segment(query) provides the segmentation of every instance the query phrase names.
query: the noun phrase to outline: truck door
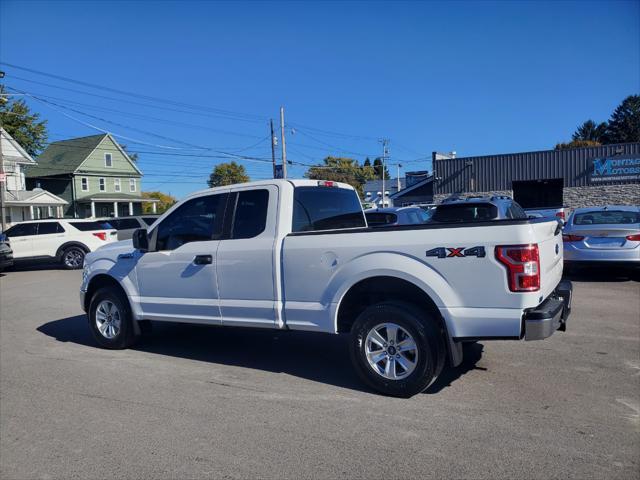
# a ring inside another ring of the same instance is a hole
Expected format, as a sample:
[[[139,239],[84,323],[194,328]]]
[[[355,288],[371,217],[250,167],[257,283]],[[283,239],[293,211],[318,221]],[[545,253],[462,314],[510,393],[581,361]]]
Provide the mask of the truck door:
[[[274,250],[276,241],[278,189],[275,185],[268,185],[263,187],[232,191],[230,195],[225,223],[225,232],[229,232],[219,244],[217,260],[217,271],[220,295],[220,305],[223,325],[272,327],[276,325],[275,306],[274,265]]]
[[[140,303],[144,318],[152,320],[183,321],[193,323],[221,324],[220,312],[215,260],[222,233],[223,219],[228,197],[227,192],[210,195],[200,196],[187,201],[162,220],[150,233],[151,241],[151,251],[144,253],[139,259],[136,266]]]

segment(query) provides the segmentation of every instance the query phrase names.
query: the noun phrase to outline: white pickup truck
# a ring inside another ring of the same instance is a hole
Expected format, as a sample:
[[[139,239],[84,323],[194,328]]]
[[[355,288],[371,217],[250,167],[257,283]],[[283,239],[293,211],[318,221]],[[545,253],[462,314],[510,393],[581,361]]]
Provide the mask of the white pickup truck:
[[[480,340],[538,340],[564,329],[570,312],[571,284],[561,281],[563,261],[561,227],[556,220],[528,219],[449,224],[430,224],[377,228],[368,227],[356,192],[348,184],[308,180],[271,180],[203,190],[175,205],[147,229],[136,230],[132,241],[115,242],[86,256],[80,298],[96,341],[105,348],[126,348],[133,344],[149,320],[350,334],[352,361],[360,377],[372,388],[387,395],[410,396],[424,390],[446,366],[458,366],[462,360],[462,343]]]

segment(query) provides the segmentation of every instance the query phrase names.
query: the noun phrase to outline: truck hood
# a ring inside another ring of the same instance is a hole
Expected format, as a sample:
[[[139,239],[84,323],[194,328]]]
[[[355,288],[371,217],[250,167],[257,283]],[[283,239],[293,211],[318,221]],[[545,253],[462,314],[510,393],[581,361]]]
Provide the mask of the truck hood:
[[[86,255],[85,260],[87,264],[91,263],[99,259],[108,259],[113,261],[117,261],[118,256],[122,254],[132,253],[135,251],[131,239],[110,243],[101,247],[95,251]]]

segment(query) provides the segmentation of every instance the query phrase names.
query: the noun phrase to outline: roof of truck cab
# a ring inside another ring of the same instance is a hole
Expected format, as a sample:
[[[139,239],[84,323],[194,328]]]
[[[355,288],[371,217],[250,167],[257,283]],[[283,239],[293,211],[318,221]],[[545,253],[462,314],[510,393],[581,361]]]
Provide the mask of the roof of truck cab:
[[[186,198],[207,193],[213,193],[219,191],[225,191],[231,189],[247,187],[255,187],[271,185],[293,185],[293,187],[308,187],[319,186],[319,182],[323,182],[325,180],[295,179],[270,179],[266,180],[263,180],[236,184],[200,190],[189,194]],[[332,183],[334,188],[336,187],[353,190],[351,185],[342,182],[326,181]]]

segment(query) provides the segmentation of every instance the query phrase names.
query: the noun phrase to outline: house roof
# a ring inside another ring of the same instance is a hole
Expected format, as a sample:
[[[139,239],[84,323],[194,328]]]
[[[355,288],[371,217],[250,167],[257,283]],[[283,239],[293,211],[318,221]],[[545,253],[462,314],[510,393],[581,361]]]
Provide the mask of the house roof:
[[[95,149],[107,138],[112,142],[116,149],[120,151],[138,173],[142,175],[141,171],[129,157],[127,153],[111,135],[107,133],[64,140],[51,143],[37,159],[37,165],[29,168],[25,175],[29,178],[35,178],[76,173]]]
[[[33,159],[24,149],[4,128],[0,127],[0,142],[2,142],[3,161],[12,161],[18,163],[35,165],[35,161]]]
[[[430,182],[433,182],[434,178],[433,175],[429,175],[422,180],[412,185],[407,188],[402,189],[394,193],[389,195],[390,198],[400,197]]]
[[[81,203],[85,203],[93,201],[121,201],[144,202],[154,202],[158,200],[153,199],[145,198],[138,195],[132,195],[124,193],[97,193],[88,196],[77,199],[77,201]]]
[[[36,188],[28,191],[5,191],[5,200],[7,204],[34,205],[65,205],[69,203],[61,198],[45,190]]]
[[[365,193],[370,191],[372,196],[378,195],[376,194],[382,191],[382,180],[371,180],[366,182],[363,189]],[[391,193],[397,191],[397,178],[385,180],[385,189]],[[401,189],[405,188],[405,178],[400,178]]]
[[[108,134],[99,134],[90,136],[52,142],[37,159],[38,164],[28,169],[25,175],[29,178],[66,174],[73,173],[95,149]]]

